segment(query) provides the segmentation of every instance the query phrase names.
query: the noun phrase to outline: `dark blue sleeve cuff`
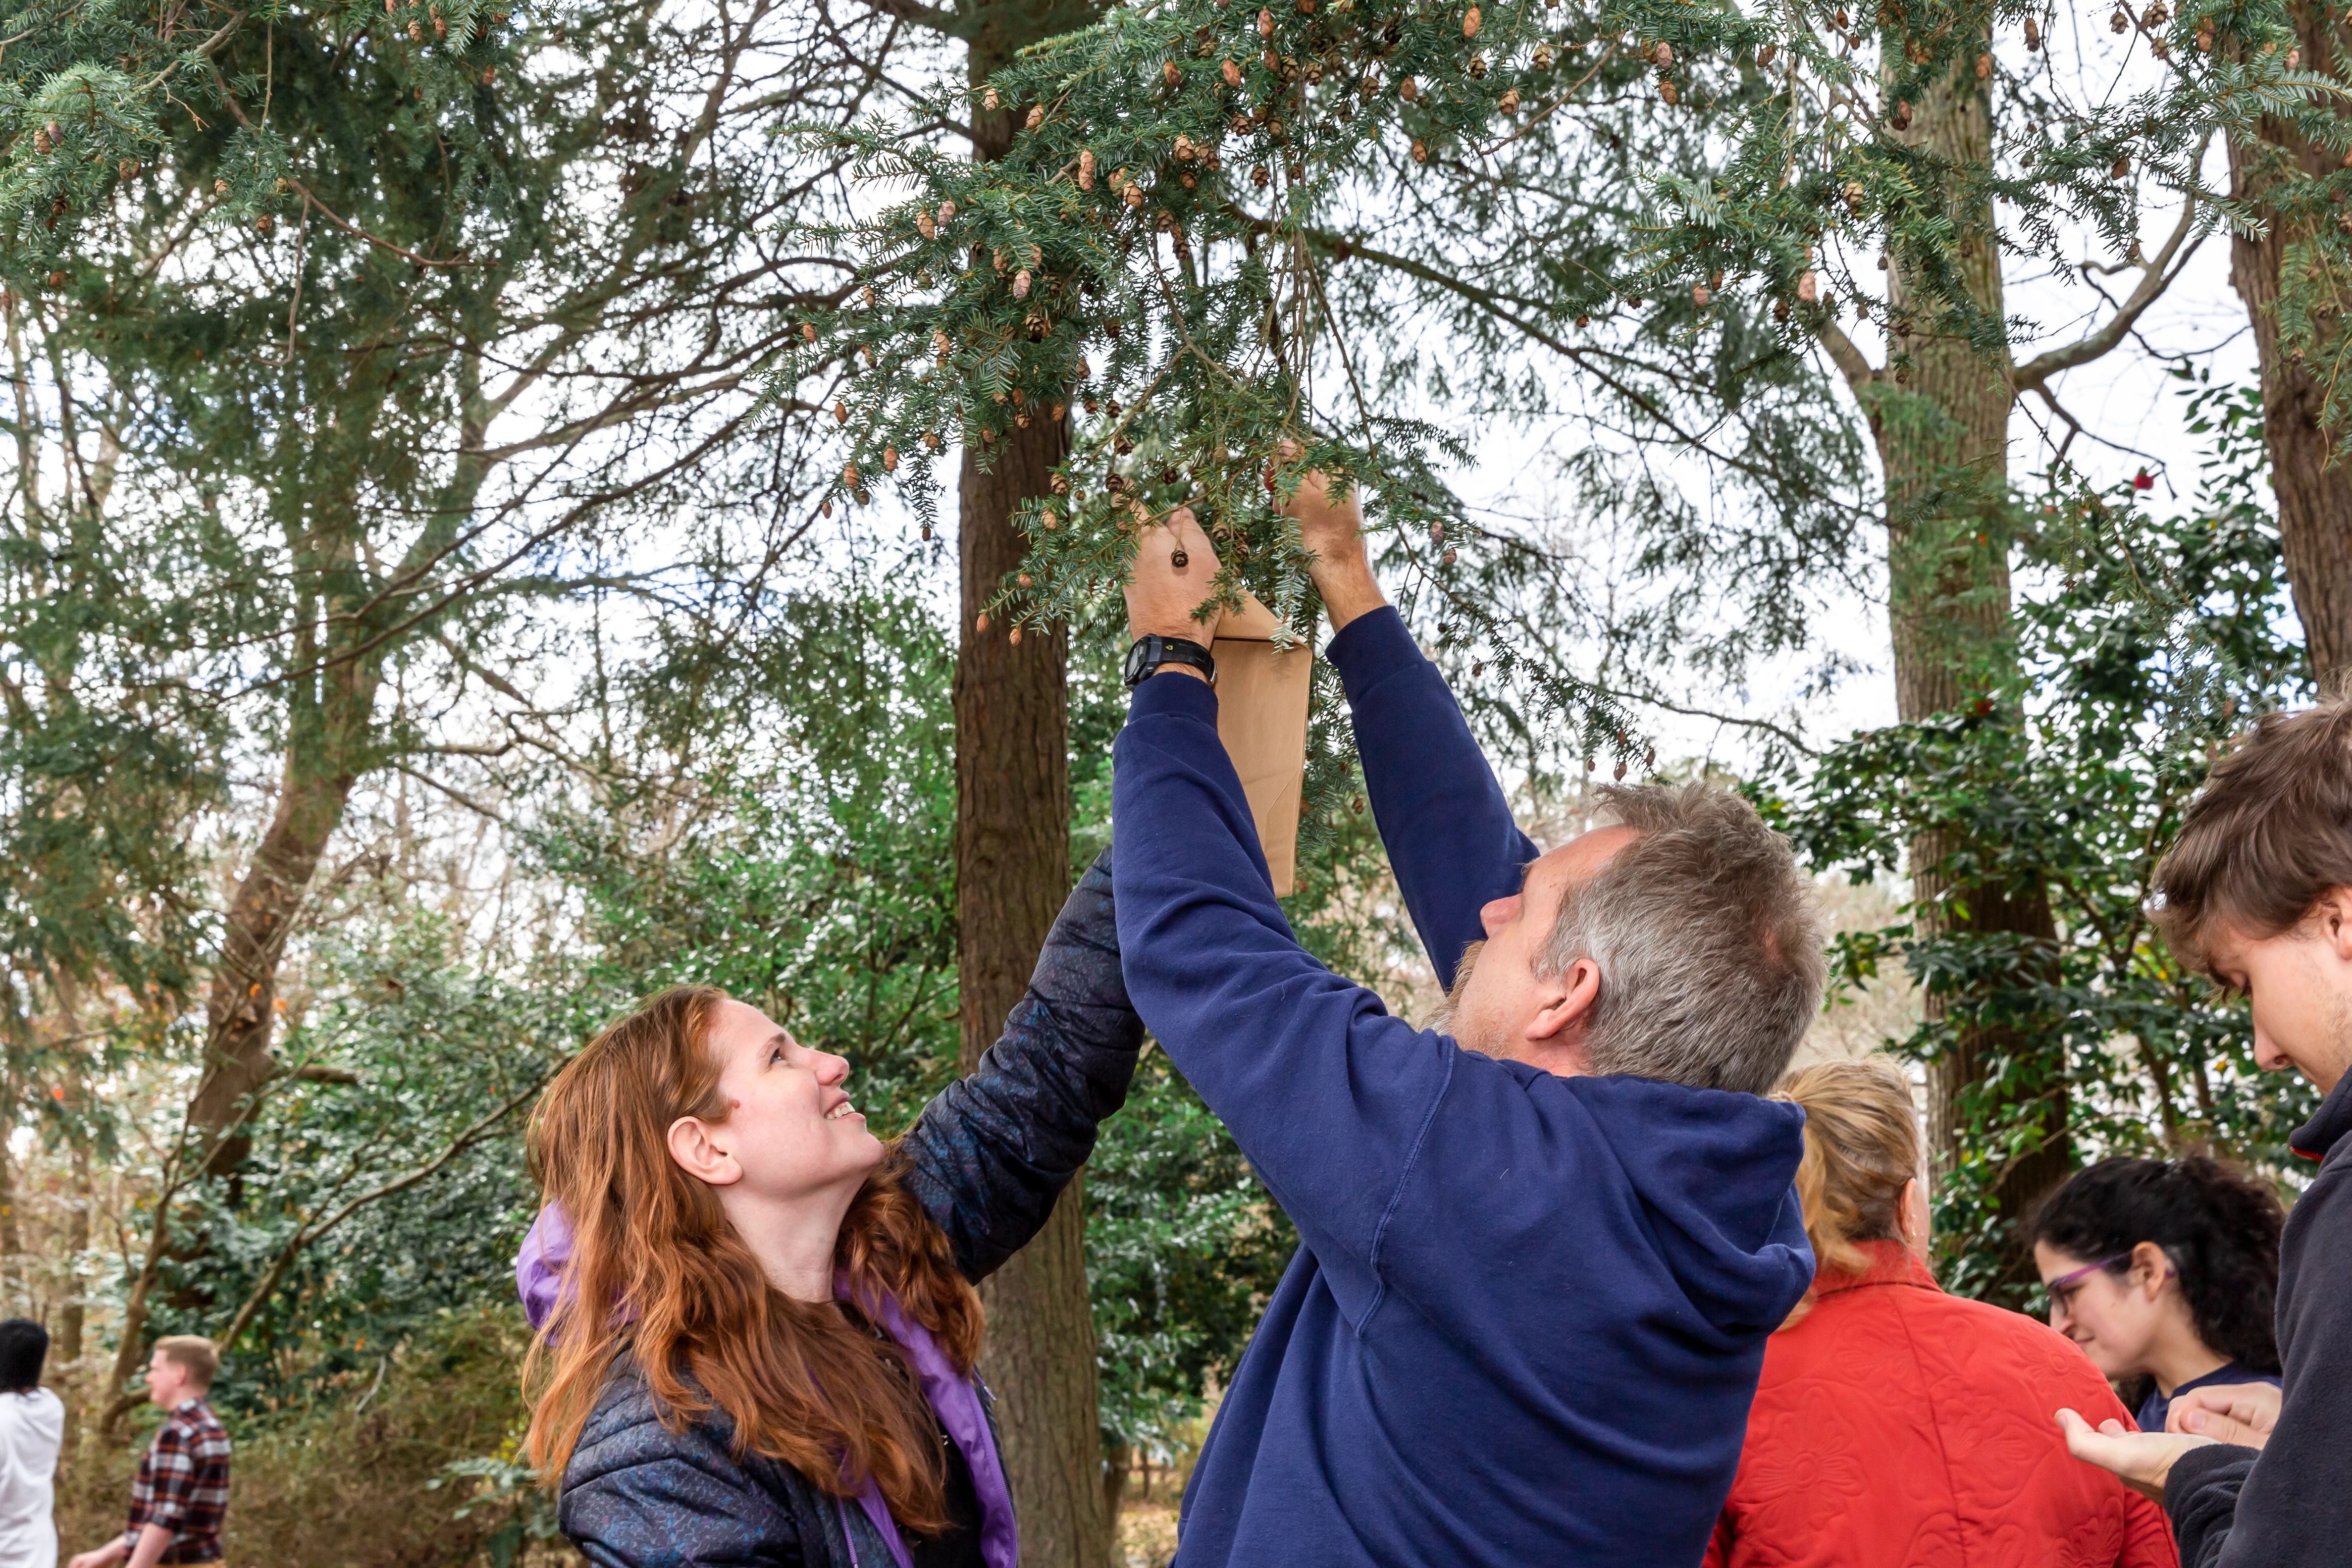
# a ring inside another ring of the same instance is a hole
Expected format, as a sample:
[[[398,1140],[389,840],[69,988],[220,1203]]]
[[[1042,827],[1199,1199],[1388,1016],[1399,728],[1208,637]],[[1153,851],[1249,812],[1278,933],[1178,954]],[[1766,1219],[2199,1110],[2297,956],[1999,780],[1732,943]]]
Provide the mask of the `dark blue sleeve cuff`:
[[[1394,606],[1385,605],[1359,616],[1334,636],[1325,648],[1325,657],[1339,671],[1350,703],[1390,674],[1426,661]]]
[[[1219,708],[1215,691],[1206,681],[1171,671],[1149,677],[1132,692],[1129,721],[1146,717],[1165,716],[1197,718],[1213,727],[1217,724]]]

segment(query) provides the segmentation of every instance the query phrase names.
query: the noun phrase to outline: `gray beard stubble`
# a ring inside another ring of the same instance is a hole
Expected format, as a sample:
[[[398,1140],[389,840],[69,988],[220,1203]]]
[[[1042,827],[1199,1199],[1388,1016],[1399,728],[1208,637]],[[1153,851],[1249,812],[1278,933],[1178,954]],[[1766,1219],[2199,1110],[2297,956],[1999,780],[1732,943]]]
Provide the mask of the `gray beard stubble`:
[[[1486,944],[1482,940],[1468,943],[1462,953],[1452,985],[1447,990],[1444,1005],[1432,1022],[1431,1028],[1441,1033],[1453,1036],[1460,1002],[1476,963]]]

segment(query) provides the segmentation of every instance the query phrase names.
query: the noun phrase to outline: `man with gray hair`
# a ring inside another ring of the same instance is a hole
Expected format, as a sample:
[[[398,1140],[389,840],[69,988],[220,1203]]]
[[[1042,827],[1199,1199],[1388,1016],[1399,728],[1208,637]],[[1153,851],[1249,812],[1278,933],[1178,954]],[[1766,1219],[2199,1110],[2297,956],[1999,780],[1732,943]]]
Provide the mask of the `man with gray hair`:
[[[1186,1495],[1177,1565],[1698,1563],[1737,1468],[1766,1339],[1810,1285],[1813,1268],[1791,1182],[1801,1153],[1801,1111],[1756,1097],[1779,1079],[1820,1000],[1825,972],[1819,913],[1788,848],[1738,796],[1706,786],[1609,790],[1612,822],[1542,856],[1518,829],[1448,689],[1383,598],[1358,541],[1355,510],[1310,478],[1297,509],[1336,634],[1328,653],[1346,683],[1370,796],[1407,906],[1450,997],[1444,1028],[1417,1031],[1300,949],[1276,903],[1245,798],[1217,736],[1213,673],[1197,616],[1217,567],[1209,540],[1187,510],[1143,536],[1129,593],[1131,713],[1116,747],[1114,880],[1124,967],[1133,1004],[1297,1226],[1303,1243],[1230,1384]]]

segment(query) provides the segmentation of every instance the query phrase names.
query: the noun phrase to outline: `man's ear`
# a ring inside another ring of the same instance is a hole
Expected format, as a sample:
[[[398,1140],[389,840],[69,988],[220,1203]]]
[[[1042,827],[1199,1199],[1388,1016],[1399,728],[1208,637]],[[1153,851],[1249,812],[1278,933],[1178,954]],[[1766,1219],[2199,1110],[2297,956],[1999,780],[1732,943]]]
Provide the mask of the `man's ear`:
[[[1564,1045],[1572,1044],[1596,1006],[1600,996],[1601,976],[1597,963],[1588,956],[1577,959],[1562,975],[1546,981],[1543,1005],[1527,1026],[1525,1037],[1532,1045]]]
[[[2312,916],[2323,939],[2326,942],[2339,961],[2352,963],[2352,888],[2337,887],[2329,889],[2322,895],[2315,908]]]
[[[742,1168],[733,1156],[715,1142],[715,1130],[698,1117],[686,1116],[677,1119],[667,1131],[667,1148],[674,1162],[688,1173],[711,1186],[733,1185],[743,1177]]]

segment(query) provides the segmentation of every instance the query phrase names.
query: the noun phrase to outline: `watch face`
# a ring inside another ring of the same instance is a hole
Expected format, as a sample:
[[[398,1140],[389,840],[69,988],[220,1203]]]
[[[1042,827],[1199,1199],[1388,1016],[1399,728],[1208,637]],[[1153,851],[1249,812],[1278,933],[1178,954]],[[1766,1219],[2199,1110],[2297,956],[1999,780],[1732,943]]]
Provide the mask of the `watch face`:
[[[1157,641],[1156,637],[1148,635],[1131,645],[1125,660],[1124,679],[1127,686],[1133,687],[1141,679],[1155,650],[1152,645]]]

